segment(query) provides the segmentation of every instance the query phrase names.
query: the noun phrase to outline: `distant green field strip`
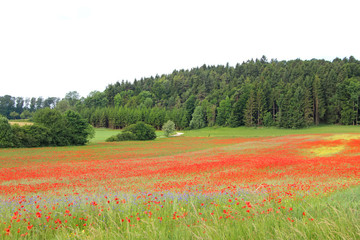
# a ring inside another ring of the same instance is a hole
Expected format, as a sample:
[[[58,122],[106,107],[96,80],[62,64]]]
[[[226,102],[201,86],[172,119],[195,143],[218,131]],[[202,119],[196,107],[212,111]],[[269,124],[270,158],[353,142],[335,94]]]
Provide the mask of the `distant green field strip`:
[[[273,128],[269,128],[261,127],[263,128],[245,127],[232,128],[226,127],[209,127],[197,130],[184,131],[184,136],[199,137],[254,137],[272,137],[289,135],[306,134],[313,134],[336,133],[360,133],[360,126],[350,126],[328,125],[324,125],[320,126],[301,129],[287,129]]]

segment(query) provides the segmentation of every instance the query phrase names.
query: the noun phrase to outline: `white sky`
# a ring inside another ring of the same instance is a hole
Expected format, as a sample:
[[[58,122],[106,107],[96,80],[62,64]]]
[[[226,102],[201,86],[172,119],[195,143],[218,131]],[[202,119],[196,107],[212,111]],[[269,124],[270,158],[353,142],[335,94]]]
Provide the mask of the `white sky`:
[[[84,97],[91,91],[96,90],[103,91],[107,85],[123,79],[131,81],[145,77],[171,73],[175,69],[188,69],[206,64],[208,65],[229,64],[233,66],[237,63],[266,55],[268,59],[275,58],[279,60],[318,58],[327,60],[352,56],[360,60],[360,45],[359,17],[360,1],[356,0],[300,0],[259,0],[237,1],[163,0],[100,1],[52,0],[0,0],[0,96],[7,94],[14,96],[32,97],[47,96],[64,97],[67,92],[76,90]]]

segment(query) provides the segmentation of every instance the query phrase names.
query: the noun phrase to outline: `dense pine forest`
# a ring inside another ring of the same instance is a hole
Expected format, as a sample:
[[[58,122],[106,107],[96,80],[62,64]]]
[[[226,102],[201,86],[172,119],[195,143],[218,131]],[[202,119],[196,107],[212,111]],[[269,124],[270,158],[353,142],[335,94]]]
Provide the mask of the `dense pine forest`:
[[[123,128],[138,121],[142,121],[153,126],[159,130],[167,120],[172,120],[178,129],[191,128],[201,128],[207,126],[275,126],[283,128],[301,128],[322,123],[332,124],[359,125],[360,71],[360,62],[353,57],[341,59],[337,58],[331,61],[313,59],[309,60],[294,60],[286,61],[268,60],[264,55],[261,59],[251,60],[232,66],[227,65],[209,66],[205,65],[189,70],[176,70],[169,74],[145,78],[131,82],[123,81],[108,85],[103,92],[93,91],[85,98],[81,98],[76,91],[68,93],[63,99],[53,98],[42,99],[38,98],[25,99],[8,95],[0,97],[0,114],[10,118],[27,118],[31,116],[32,112],[45,107],[55,108],[62,112],[70,109],[78,112],[95,127]]]

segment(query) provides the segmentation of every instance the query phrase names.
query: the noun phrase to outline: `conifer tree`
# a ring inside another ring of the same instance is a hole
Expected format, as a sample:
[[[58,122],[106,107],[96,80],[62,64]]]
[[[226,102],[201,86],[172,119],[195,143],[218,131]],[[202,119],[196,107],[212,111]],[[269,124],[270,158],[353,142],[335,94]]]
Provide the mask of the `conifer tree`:
[[[320,120],[324,115],[325,113],[324,102],[322,94],[321,82],[319,77],[320,76],[316,75],[313,84],[313,90],[314,106],[314,110],[315,124],[319,126]]]
[[[249,96],[249,97],[246,104],[246,108],[244,113],[245,119],[245,126],[247,126],[249,127],[254,125],[254,114],[256,109],[255,108],[255,95],[254,90],[251,90]]]
[[[314,123],[313,110],[313,103],[310,91],[305,87],[304,88],[304,96],[303,100],[304,104],[304,122],[305,126],[309,126],[313,124]]]
[[[261,125],[262,123],[266,101],[263,89],[262,88],[258,88],[257,90],[256,97],[256,115],[257,125]]]

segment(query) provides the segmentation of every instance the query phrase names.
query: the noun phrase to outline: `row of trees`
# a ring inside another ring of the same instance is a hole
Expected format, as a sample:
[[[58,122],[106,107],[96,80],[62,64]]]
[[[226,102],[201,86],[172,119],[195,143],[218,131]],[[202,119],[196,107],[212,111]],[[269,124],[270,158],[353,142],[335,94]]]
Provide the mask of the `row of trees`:
[[[48,108],[52,109],[56,108],[58,110],[63,113],[68,110],[73,110],[77,111],[83,107],[81,106],[85,103],[85,98],[80,98],[79,92],[72,91],[67,93],[63,99],[55,97],[50,97],[46,98],[40,97],[25,98],[21,97],[15,97],[8,95],[0,96],[0,114],[10,119],[26,119],[31,118],[32,114],[36,111],[40,109]],[[89,97],[91,98],[94,96],[90,94]],[[105,107],[106,105],[100,105]]]
[[[116,135],[110,137],[106,139],[107,142],[124,141],[132,141],[136,140],[137,141],[154,140],[156,137],[155,128],[150,125],[146,124],[140,121],[135,124],[130,125],[124,128],[122,132]]]
[[[183,109],[174,109],[170,110],[160,107],[147,108],[145,107],[141,108],[115,107],[109,107],[105,108],[87,108],[81,111],[81,113],[88,121],[92,125],[96,127],[101,127],[117,129],[121,129],[136,123],[140,121],[150,125],[160,130],[166,121],[171,120],[176,124],[178,129],[183,129],[188,127],[188,116],[187,112]]]
[[[87,97],[80,111],[94,126],[101,126],[115,128],[121,128],[140,120],[152,125],[159,129],[168,120],[173,120],[178,128],[198,128],[215,125],[236,127],[241,125],[252,126],[276,126],[286,128],[300,128],[321,123],[336,124],[359,124],[360,74],[360,62],[353,57],[328,61],[315,59],[307,61],[298,60],[286,61],[268,60],[263,56],[261,59],[252,60],[235,66],[205,66],[188,70],[175,71],[171,74],[141,79],[133,83],[125,82],[110,84],[103,93],[99,92]]]
[[[31,98],[15,97],[8,95],[0,96],[0,113],[1,115],[11,119],[16,119],[21,118],[26,119],[30,117],[32,113],[39,109],[46,108],[54,108],[59,101],[59,98],[54,97],[50,97],[45,99],[41,97],[36,98],[34,97]]]
[[[108,85],[104,92],[96,91],[92,92],[85,98],[81,98],[76,91],[68,93],[65,97],[52,106],[62,112],[69,110],[76,110],[94,126],[100,127],[123,128],[138,121],[142,121],[153,126],[158,129],[168,120],[173,120],[178,128],[198,128],[215,125],[236,127],[241,125],[252,126],[276,126],[286,128],[300,128],[321,123],[353,125],[359,124],[360,74],[360,62],[353,57],[328,61],[315,59],[303,61],[304,60],[278,61],[274,58],[269,62],[264,55],[261,59],[251,60],[235,66],[204,66],[187,70],[177,70],[170,74],[140,79],[132,83],[124,81]],[[9,117],[9,110],[7,110],[5,116]],[[0,98],[0,113],[2,111]]]
[[[81,117],[79,113],[70,110],[62,114],[54,109],[46,108],[36,111],[33,117],[34,124],[22,126],[9,124],[7,118],[0,116],[0,147],[30,147],[53,146],[82,145],[88,142],[89,139],[94,136],[94,130],[92,126],[88,124],[86,120]]]

